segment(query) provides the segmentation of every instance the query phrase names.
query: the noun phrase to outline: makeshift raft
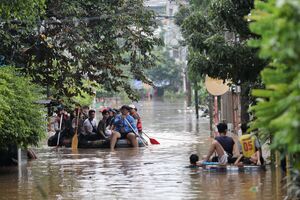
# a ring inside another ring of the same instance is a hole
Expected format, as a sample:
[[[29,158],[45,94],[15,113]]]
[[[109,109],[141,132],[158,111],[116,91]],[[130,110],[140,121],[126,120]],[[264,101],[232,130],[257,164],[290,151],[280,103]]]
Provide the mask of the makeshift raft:
[[[79,141],[78,146],[78,148],[110,148],[110,140],[97,140],[93,141]],[[126,139],[118,139],[115,148],[128,148],[132,147],[131,143]],[[70,139],[64,139],[62,143],[63,143],[63,146],[67,147],[71,147],[71,144],[72,140]],[[143,147],[145,146],[139,137],[138,140],[139,147]],[[52,145],[49,143],[48,142],[48,146],[55,146],[57,145]]]
[[[220,165],[217,163],[210,163],[203,166],[202,165],[202,169],[205,171],[214,172],[227,172],[225,173],[232,172],[248,172],[261,171],[265,171],[266,169],[265,165],[257,166],[259,165],[245,165],[241,166],[229,165]]]

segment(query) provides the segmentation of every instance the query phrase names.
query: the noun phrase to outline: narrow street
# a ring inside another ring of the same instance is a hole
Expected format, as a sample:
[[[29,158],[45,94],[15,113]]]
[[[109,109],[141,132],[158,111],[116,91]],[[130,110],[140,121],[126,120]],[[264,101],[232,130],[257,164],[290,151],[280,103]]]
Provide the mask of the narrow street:
[[[132,199],[201,199],[205,200],[212,199],[226,200],[245,199],[249,200],[256,199],[272,200],[281,199],[280,186],[275,174],[269,167],[266,172],[241,173],[237,172],[221,173],[186,168],[189,164],[189,156],[193,153],[205,155],[210,143],[209,120],[205,118],[196,121],[194,114],[187,110],[183,109],[183,103],[170,103],[158,101],[146,101],[138,104],[140,113],[143,118],[145,132],[159,141],[161,145],[152,145],[135,150],[130,148],[124,149],[117,149],[113,153],[105,149],[78,149],[78,153],[73,154],[71,149],[61,148],[56,150],[45,145],[40,148],[36,149],[38,158],[22,168],[22,174],[19,178],[16,173],[1,172],[0,181],[0,186],[2,193],[0,199]]]

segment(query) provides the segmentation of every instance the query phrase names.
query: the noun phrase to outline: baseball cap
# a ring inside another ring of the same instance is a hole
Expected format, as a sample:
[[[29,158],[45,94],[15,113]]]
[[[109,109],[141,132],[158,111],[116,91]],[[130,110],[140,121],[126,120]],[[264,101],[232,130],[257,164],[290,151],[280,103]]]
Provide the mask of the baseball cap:
[[[133,109],[137,108],[134,106],[136,105],[131,104],[127,106],[130,108]]]
[[[125,105],[123,105],[120,109],[120,110],[125,109],[129,111],[130,111],[131,108],[129,106]]]

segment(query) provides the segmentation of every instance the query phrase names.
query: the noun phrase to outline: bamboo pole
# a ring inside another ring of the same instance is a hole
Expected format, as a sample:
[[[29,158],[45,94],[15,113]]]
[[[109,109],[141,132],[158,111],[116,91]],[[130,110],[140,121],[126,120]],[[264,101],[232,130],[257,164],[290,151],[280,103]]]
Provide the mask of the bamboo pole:
[[[287,185],[289,185],[291,181],[291,169],[290,171],[291,167],[290,165],[291,161],[290,163],[290,157],[288,153],[285,157],[286,159],[286,177]]]

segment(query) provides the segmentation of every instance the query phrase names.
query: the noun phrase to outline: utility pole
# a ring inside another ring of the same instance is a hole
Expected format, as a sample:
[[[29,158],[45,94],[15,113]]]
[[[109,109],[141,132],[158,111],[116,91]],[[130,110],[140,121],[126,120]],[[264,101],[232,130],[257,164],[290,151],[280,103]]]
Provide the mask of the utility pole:
[[[199,119],[199,105],[198,90],[198,86],[196,80],[194,84],[195,99],[195,104],[196,118]]]
[[[209,94],[209,110],[210,126],[210,136],[213,137],[214,135],[213,119],[213,108],[214,110],[213,105],[213,97],[214,99],[213,95]]]

